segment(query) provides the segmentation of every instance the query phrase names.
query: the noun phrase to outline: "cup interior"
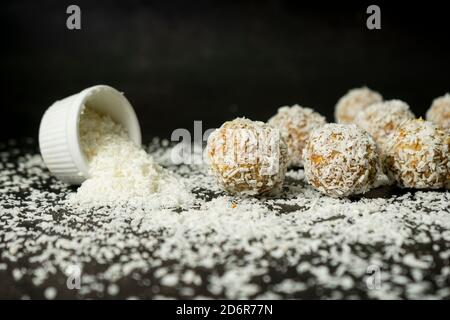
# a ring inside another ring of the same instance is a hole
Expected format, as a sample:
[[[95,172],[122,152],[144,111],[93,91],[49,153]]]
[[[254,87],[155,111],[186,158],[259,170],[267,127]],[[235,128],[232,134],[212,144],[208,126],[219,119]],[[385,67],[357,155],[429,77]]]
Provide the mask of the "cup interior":
[[[109,115],[113,121],[122,125],[127,131],[132,141],[138,145],[141,145],[141,134],[139,124],[135,113],[132,107],[126,98],[119,92],[111,87],[103,86],[99,86],[96,91],[94,88],[91,93],[87,95],[84,101],[84,105],[93,109],[101,114]]]

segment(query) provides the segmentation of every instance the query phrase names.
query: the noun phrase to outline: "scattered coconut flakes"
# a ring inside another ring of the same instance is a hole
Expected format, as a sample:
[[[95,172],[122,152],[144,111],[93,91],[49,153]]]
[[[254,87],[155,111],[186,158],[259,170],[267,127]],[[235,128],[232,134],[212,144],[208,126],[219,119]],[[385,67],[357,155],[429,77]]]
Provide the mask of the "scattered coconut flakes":
[[[117,285],[117,298],[324,298],[336,299],[369,298],[450,298],[449,262],[450,250],[450,193],[445,191],[419,191],[412,193],[398,189],[382,197],[332,198],[322,195],[306,184],[302,170],[287,171],[283,192],[277,198],[261,199],[234,197],[224,194],[203,166],[169,165],[169,169],[185,179],[188,191],[195,195],[194,202],[185,208],[150,207],[142,204],[92,208],[68,206],[66,198],[74,191],[50,175],[33,145],[21,146],[18,154],[9,145],[0,151],[0,193],[0,265],[6,265],[0,273],[1,283],[12,283],[14,270],[18,269],[24,275],[20,281],[37,287],[26,294],[31,298],[54,297],[99,298]],[[81,272],[80,289],[69,290],[66,285],[68,267],[77,266]],[[380,287],[368,288],[368,268],[379,268],[381,275]],[[23,291],[9,286],[2,291],[2,297],[23,297]],[[166,152],[156,145],[151,147],[155,161]]]
[[[450,93],[446,93],[445,95],[435,98],[426,113],[426,119],[432,122],[441,126],[445,129],[450,129]]]

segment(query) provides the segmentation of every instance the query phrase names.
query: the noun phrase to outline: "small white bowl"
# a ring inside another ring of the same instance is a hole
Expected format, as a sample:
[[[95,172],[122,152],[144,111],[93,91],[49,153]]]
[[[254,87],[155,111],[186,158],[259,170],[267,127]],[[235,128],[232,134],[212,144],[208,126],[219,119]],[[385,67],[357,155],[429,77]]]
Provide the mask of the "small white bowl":
[[[66,183],[75,185],[80,184],[89,177],[89,166],[83,153],[80,146],[79,131],[79,124],[80,114],[84,106],[88,106],[102,114],[107,114],[116,122],[122,125],[127,131],[132,141],[137,145],[141,145],[141,133],[139,123],[133,108],[124,95],[112,87],[104,85],[98,85],[86,89],[78,93],[61,100],[57,101],[47,109],[42,118],[39,130],[39,141],[40,151],[44,161],[50,172],[62,181]]]

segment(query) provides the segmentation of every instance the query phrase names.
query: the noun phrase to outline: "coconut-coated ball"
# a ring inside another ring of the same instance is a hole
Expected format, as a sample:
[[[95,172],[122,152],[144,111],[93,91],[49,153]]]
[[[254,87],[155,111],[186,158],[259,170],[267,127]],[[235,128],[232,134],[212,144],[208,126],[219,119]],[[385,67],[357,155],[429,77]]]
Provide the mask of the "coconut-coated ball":
[[[349,124],[354,122],[354,119],[358,112],[364,109],[372,104],[383,101],[381,94],[366,87],[363,87],[350,90],[343,96],[339,99],[335,107],[335,119],[337,123]]]
[[[384,153],[385,145],[389,139],[389,137],[396,128],[407,120],[415,119],[415,115],[412,113],[408,104],[400,100],[391,100],[373,104],[358,113],[355,119],[355,123],[370,134],[377,143],[381,153]]]
[[[450,94],[446,93],[445,95],[434,99],[431,106],[428,110],[426,114],[426,119],[438,125],[439,125],[445,129],[450,130]]]
[[[401,187],[423,189],[435,189],[442,188],[449,184],[450,178],[450,136],[448,132],[440,127],[428,121],[418,119],[416,120],[408,120],[398,127],[392,136],[387,148],[386,163],[388,174]]]
[[[302,152],[310,135],[311,131],[325,124],[326,124],[326,119],[321,115],[310,108],[302,107],[298,105],[295,105],[291,107],[286,106],[279,108],[277,114],[268,120],[268,124],[279,129],[288,147],[288,166],[302,166]]]
[[[263,122],[240,118],[226,122],[219,128],[212,132],[208,139],[207,150],[210,169],[224,190],[230,194],[243,195],[256,195],[269,196],[277,194],[282,188],[286,171],[288,158],[287,147],[278,129],[274,128]]]
[[[340,197],[363,193],[371,189],[374,185],[378,176],[381,172],[381,167],[376,144],[370,135],[362,129],[355,125],[351,124],[347,125],[343,124],[327,124],[312,132],[305,148],[303,156],[304,162],[305,176],[308,182],[317,190],[327,195],[334,197]]]

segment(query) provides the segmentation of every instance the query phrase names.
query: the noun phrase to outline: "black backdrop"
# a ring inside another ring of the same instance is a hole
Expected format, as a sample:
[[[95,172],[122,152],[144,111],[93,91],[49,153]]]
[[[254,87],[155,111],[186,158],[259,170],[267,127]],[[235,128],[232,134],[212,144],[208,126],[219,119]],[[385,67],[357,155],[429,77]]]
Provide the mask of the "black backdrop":
[[[169,138],[173,129],[181,127],[193,130],[193,120],[203,120],[205,128],[218,126],[224,121],[239,116],[266,121],[281,105],[297,103],[315,108],[332,120],[333,108],[338,98],[352,87],[366,85],[379,91],[387,98],[399,98],[408,102],[417,115],[423,115],[433,98],[450,90],[450,11],[439,2],[398,2],[394,5],[378,1],[382,14],[382,30],[371,31],[365,28],[368,2],[303,5],[296,1],[137,1],[19,1],[0,1],[0,24],[2,48],[0,52],[1,101],[0,138],[36,136],[41,115],[52,102],[95,84],[109,84],[126,93],[136,110],[146,138],[156,135]],[[80,5],[82,12],[82,31],[69,31],[66,27],[66,7],[71,4]]]

